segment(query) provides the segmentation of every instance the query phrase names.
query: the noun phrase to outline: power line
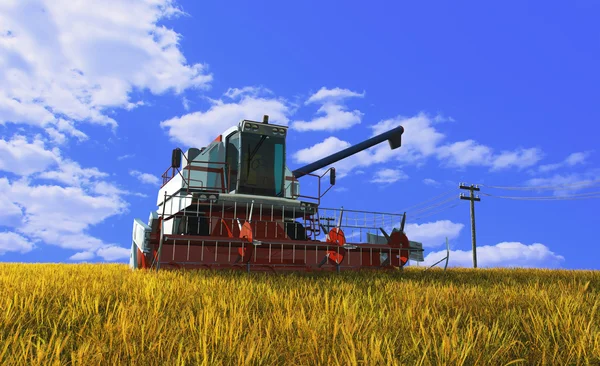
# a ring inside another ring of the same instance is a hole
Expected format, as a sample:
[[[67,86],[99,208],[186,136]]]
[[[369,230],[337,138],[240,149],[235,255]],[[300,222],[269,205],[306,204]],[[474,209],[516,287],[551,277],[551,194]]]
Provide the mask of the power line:
[[[597,192],[592,192],[579,194],[560,196],[532,196],[528,197],[516,196],[501,196],[484,193],[480,193],[483,195],[496,198],[510,199],[517,200],[547,201],[562,200],[590,199],[591,198],[600,198],[600,191],[595,191]]]
[[[436,203],[438,204],[431,205],[421,209],[414,211],[407,211],[407,215],[409,213],[412,215],[418,214],[422,214],[422,213],[432,209],[433,208],[438,207],[451,201],[457,200],[456,199],[456,197],[452,196],[454,197],[450,197],[444,201],[440,202]]]
[[[403,212],[407,212],[415,208],[424,204],[435,200],[441,197],[446,196],[451,193],[455,189],[451,189],[449,190],[422,202],[419,203],[403,210],[395,212],[396,213]]]
[[[447,206],[433,212],[417,217],[411,220],[413,221],[422,220],[420,219],[426,218],[431,216],[445,211],[455,207],[458,206],[458,203],[457,203],[450,206]]]
[[[413,221],[417,220],[439,213],[456,206],[457,204],[447,207],[443,207],[438,209],[433,212],[426,212],[435,208],[456,200],[455,195],[445,200],[418,210],[410,212],[406,211],[408,220]],[[418,215],[416,214],[421,215],[416,218],[409,218],[412,216]],[[388,218],[391,220],[393,225],[394,217]]]
[[[558,190],[562,189],[566,187],[587,186],[592,186],[600,183],[600,179],[596,180],[589,180],[576,182],[568,184],[549,186],[495,186],[491,185],[479,184],[479,186],[489,188],[511,190]]]

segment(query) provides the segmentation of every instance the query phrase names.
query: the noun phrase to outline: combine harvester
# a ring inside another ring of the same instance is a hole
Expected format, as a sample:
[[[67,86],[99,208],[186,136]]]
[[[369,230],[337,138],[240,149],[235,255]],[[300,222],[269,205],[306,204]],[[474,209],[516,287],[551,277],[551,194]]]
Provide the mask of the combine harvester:
[[[163,183],[157,198],[158,211],[151,212],[147,225],[138,219],[134,220],[130,264],[130,268],[163,269],[196,268],[201,269],[236,269],[249,271],[331,271],[373,269],[401,269],[409,259],[423,261],[422,247],[420,243],[410,242],[404,232],[406,213],[401,214],[319,208],[320,200],[335,183],[335,170],[332,166],[320,175],[313,173],[336,162],[387,140],[392,150],[400,147],[403,127],[398,127],[293,171],[285,164],[287,127],[268,124],[268,116],[264,116],[263,123],[245,120],[226,131],[203,149],[191,148],[185,153],[179,148],[173,150],[171,167],[162,175]],[[317,196],[301,196],[297,179],[306,176],[316,177]],[[322,192],[320,180],[329,173],[329,187]]]

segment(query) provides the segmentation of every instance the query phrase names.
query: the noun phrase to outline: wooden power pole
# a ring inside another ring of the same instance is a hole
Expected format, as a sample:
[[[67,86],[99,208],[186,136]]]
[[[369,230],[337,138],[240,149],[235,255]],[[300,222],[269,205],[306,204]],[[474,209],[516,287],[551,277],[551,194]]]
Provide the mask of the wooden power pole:
[[[479,187],[475,185],[468,186],[462,183],[459,186],[460,189],[470,190],[470,196],[464,196],[461,192],[460,199],[467,200],[471,201],[470,202],[471,229],[472,241],[473,264],[474,268],[477,268],[476,243],[475,217],[475,210],[474,201],[480,201],[480,197],[474,195],[474,191],[480,191]]]

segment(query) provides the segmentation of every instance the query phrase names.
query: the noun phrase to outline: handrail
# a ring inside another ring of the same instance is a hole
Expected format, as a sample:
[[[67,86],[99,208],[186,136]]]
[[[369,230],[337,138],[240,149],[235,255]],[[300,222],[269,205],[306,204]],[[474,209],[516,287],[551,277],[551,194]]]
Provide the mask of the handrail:
[[[320,205],[320,201],[323,196],[334,186],[330,185],[322,194],[321,191],[321,180],[325,175],[331,171],[335,171],[335,167],[330,167],[321,175],[310,173],[302,173],[302,176],[310,176],[318,178],[318,197],[297,194],[293,194],[293,188],[292,191],[292,199],[302,198],[311,199],[316,201],[318,206]],[[293,187],[293,184],[300,181],[292,174],[291,181],[289,187]]]

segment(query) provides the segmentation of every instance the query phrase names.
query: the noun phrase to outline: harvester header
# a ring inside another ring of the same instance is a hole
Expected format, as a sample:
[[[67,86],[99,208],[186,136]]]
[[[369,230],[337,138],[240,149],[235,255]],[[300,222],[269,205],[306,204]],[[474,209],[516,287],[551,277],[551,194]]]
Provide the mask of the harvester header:
[[[163,184],[157,195],[158,210],[151,213],[147,225],[138,219],[134,220],[130,267],[135,268],[200,268],[260,270],[356,270],[366,268],[390,269],[404,267],[409,257],[419,258],[422,251],[416,242],[411,244],[403,231],[406,215],[320,208],[320,199],[335,183],[335,170],[332,166],[321,175],[313,174],[318,170],[387,140],[392,150],[400,147],[404,128],[400,126],[293,171],[286,166],[286,137],[289,128],[269,123],[267,115],[262,122],[245,120],[227,130],[206,147],[188,149],[185,153],[179,148],[174,149],[171,158],[171,165],[162,176]],[[318,181],[318,196],[301,195],[298,177],[311,176]],[[329,173],[329,187],[322,192],[321,179]],[[359,239],[347,244],[344,230],[352,232],[351,237]]]

